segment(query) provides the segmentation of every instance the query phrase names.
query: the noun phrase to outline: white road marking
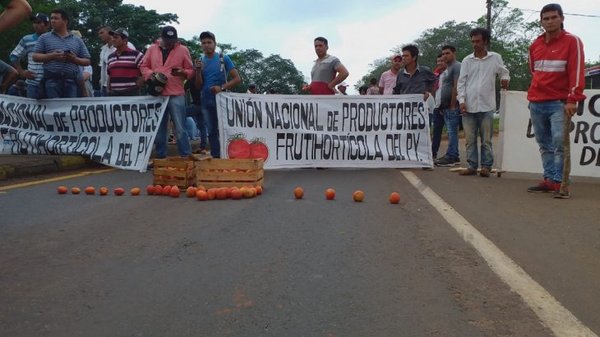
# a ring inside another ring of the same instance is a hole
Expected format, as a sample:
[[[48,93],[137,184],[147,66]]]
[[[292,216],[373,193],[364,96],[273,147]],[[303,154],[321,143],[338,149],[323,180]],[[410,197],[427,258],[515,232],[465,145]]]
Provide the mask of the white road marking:
[[[111,172],[116,170],[113,167],[108,169],[104,169],[93,171],[87,171],[75,174],[59,176],[57,177],[31,181],[27,182],[10,185],[4,186],[0,186],[0,193],[7,193],[4,191],[32,186],[65,180],[85,176],[101,174]]]
[[[525,302],[537,315],[546,326],[558,337],[599,337],[588,328],[547,291],[533,279],[518,265],[482,234],[429,187],[422,182],[412,171],[402,171],[403,175],[461,236],[467,243],[471,244],[484,259],[493,271],[514,291],[522,297]]]

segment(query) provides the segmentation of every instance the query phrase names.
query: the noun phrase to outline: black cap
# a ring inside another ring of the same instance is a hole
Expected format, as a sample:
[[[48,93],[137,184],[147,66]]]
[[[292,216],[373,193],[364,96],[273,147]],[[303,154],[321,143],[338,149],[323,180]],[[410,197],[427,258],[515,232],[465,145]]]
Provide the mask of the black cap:
[[[215,35],[211,32],[209,31],[205,31],[200,34],[200,40],[208,38],[209,39],[213,40],[215,43],[216,41]]]
[[[121,36],[121,38],[128,39],[129,35],[127,31],[123,28],[120,28],[113,31],[111,31],[108,33],[112,36],[117,35]]]
[[[39,21],[45,23],[49,23],[49,17],[46,15],[42,13],[36,13],[35,15],[31,15],[30,18],[31,21]]]
[[[256,88],[256,84],[255,83],[251,83],[247,86],[250,88]]]
[[[176,42],[178,39],[177,30],[172,26],[164,26],[161,30],[161,37],[163,41],[168,42]]]

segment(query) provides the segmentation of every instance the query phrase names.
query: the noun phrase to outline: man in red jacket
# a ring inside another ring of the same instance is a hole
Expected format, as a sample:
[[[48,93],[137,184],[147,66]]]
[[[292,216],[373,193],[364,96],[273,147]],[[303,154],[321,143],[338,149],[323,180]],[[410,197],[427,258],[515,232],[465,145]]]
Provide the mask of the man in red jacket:
[[[561,6],[557,4],[548,4],[541,9],[541,23],[545,32],[534,41],[529,50],[529,62],[532,79],[528,94],[531,121],[534,129],[536,140],[540,148],[544,174],[544,180],[537,185],[528,188],[528,192],[554,192],[554,198],[569,198],[569,192],[561,193],[560,188],[562,177],[564,156],[563,151],[564,132],[570,132],[564,128],[564,120],[567,115],[572,116],[577,112],[577,102],[584,100],[583,90],[585,86],[584,71],[584,58],[583,45],[579,37],[564,31],[564,16]]]
[[[158,42],[149,47],[143,58],[140,68],[143,77],[149,84],[149,91],[154,95],[169,96],[169,100],[156,136],[156,158],[165,158],[167,154],[167,128],[169,115],[174,124],[179,156],[186,157],[191,155],[191,148],[185,125],[186,119],[184,81],[193,78],[194,71],[189,50],[179,42],[176,29],[171,26],[166,26],[161,29],[161,37]]]

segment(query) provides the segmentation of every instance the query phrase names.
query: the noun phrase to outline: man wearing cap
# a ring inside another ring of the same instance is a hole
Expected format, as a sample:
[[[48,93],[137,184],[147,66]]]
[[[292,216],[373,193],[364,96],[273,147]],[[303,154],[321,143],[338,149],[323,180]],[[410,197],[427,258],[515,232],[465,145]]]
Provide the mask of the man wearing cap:
[[[34,50],[33,59],[34,61],[43,63],[44,71],[43,78],[45,94],[47,98],[69,98],[78,96],[78,79],[81,79],[79,66],[86,66],[90,65],[90,55],[88,50],[83,41],[74,35],[68,30],[69,16],[63,9],[55,9],[51,11],[50,22],[53,31],[44,34],[39,37]]]
[[[107,72],[108,78],[107,87],[108,95],[113,96],[136,96],[141,94],[140,90],[144,83],[140,69],[140,65],[143,57],[142,53],[136,50],[133,50],[128,47],[128,41],[129,35],[126,29],[121,28],[110,32],[113,39],[112,43],[116,50],[108,56],[107,63]]]
[[[346,82],[341,82],[337,87],[340,96],[341,95],[347,95],[347,94],[346,90],[348,86]]]
[[[186,115],[184,81],[190,79],[195,75],[189,50],[179,42],[176,29],[171,26],[164,26],[161,30],[161,38],[154,44],[149,47],[140,66],[143,78],[152,85],[152,80],[158,76],[166,79],[166,83],[158,94],[162,96],[168,96],[169,100],[156,137],[156,158],[165,158],[167,154],[167,128],[169,116],[174,123],[177,147],[180,156],[186,157],[191,155],[191,149],[188,135],[185,126]]]
[[[44,33],[48,32],[50,25],[50,21],[47,15],[42,13],[38,13],[31,16],[34,32],[33,34],[25,35],[11,53],[10,58],[11,63],[21,77],[24,78],[27,90],[27,97],[36,99],[40,98],[40,83],[43,76],[43,64],[33,60],[33,52],[38,39]],[[21,65],[21,60],[27,57],[27,70],[24,70]]]
[[[257,89],[256,84],[252,83],[249,84],[249,85],[246,93],[251,94],[257,94]]]
[[[311,73],[311,83],[302,89],[307,90],[313,95],[334,95],[336,86],[344,81],[348,77],[349,73],[346,68],[337,57],[328,54],[328,40],[323,37],[318,37],[314,39],[314,49],[318,57],[315,61]]]
[[[104,44],[101,48],[99,58],[100,76],[99,81],[101,96],[108,96],[108,79],[107,70],[108,56],[117,50],[113,44],[113,39],[110,33],[113,29],[109,26],[103,26],[98,29],[98,36]],[[128,40],[127,44],[130,49],[136,50],[135,46],[130,42]]]
[[[380,94],[387,95],[393,95],[393,90],[396,85],[396,81],[398,76],[398,74],[403,65],[402,60],[402,55],[395,54],[397,55],[392,56],[391,61],[391,68],[388,70],[382,73],[379,82],[379,90]]]
[[[216,40],[215,36],[212,32],[206,31],[200,34],[201,45],[204,55],[196,64],[197,77],[195,77],[196,83],[196,87],[202,87],[202,94],[201,99],[202,113],[207,124],[208,134],[211,156],[215,158],[221,158],[218,124],[218,118],[216,106],[216,94],[223,91],[233,88],[242,82],[237,70],[228,55],[224,55],[221,53],[216,53]]]

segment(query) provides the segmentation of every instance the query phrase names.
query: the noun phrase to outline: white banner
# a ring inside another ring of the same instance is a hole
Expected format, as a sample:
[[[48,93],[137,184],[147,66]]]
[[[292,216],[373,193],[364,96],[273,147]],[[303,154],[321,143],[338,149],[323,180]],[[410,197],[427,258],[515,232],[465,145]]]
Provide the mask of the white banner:
[[[365,96],[254,95],[250,94],[220,93],[217,97],[217,109],[219,117],[222,158],[265,158],[265,168],[336,167],[380,168],[385,167],[432,167],[432,160],[427,111],[423,101],[423,95]]]
[[[543,173],[539,148],[535,140],[534,132],[529,120],[530,114],[528,108],[528,103],[525,92],[508,91],[502,94],[500,133],[500,144],[501,148],[499,161],[502,169],[515,172]],[[584,103],[580,105],[578,114],[573,117],[570,131],[571,143],[571,176],[600,177],[600,90],[585,90],[587,98]]]
[[[160,121],[166,108],[168,97],[139,96],[36,100],[12,96],[0,95],[0,154],[10,154],[57,155],[65,154],[82,155],[100,163],[122,169],[145,171],[153,146]]]

